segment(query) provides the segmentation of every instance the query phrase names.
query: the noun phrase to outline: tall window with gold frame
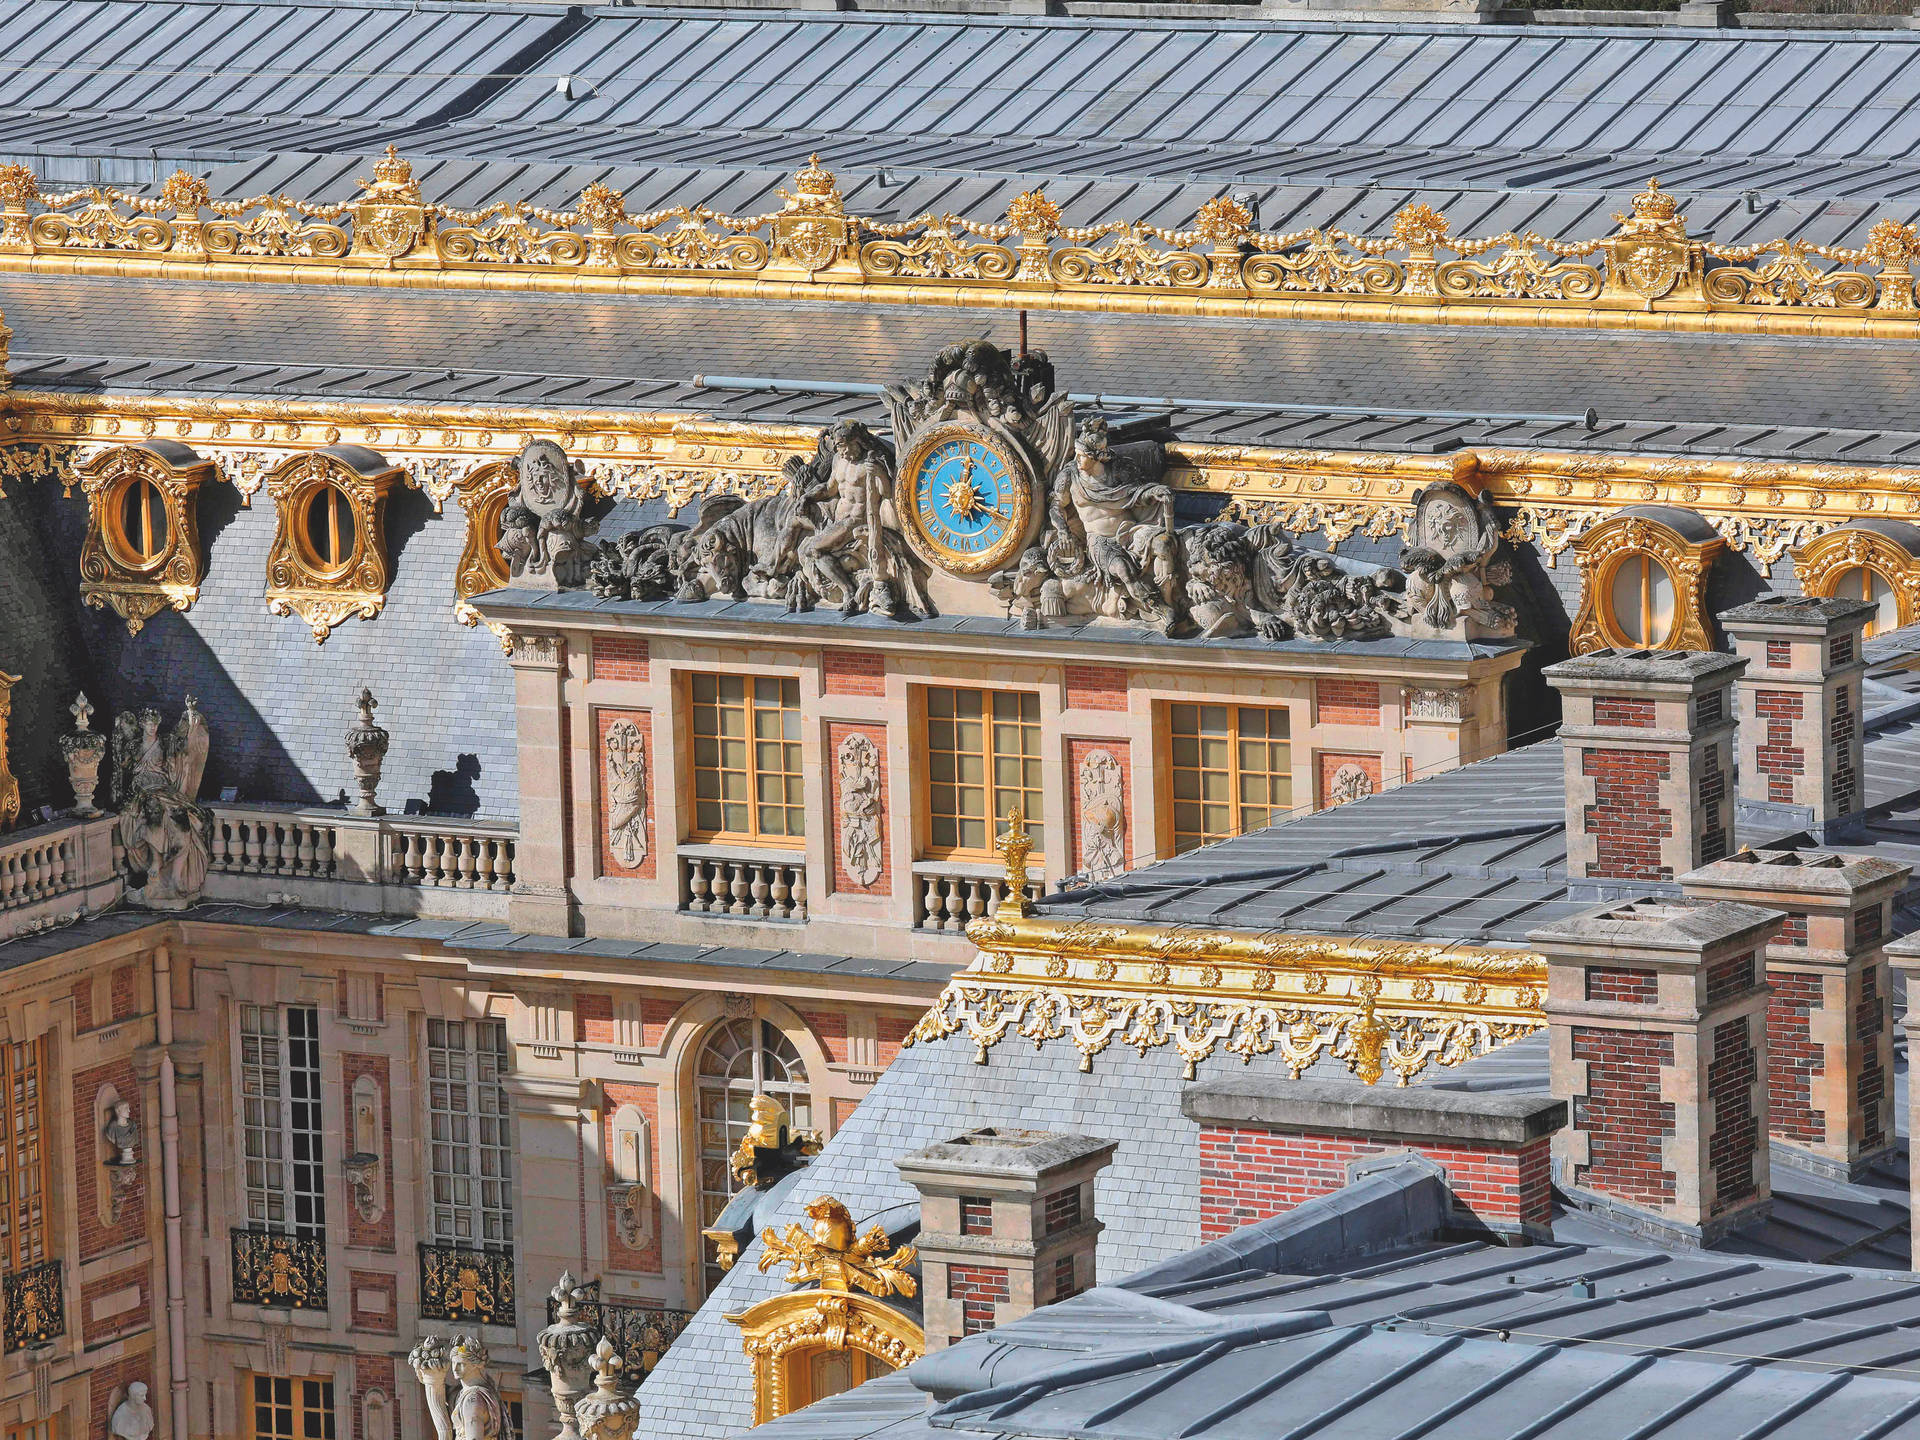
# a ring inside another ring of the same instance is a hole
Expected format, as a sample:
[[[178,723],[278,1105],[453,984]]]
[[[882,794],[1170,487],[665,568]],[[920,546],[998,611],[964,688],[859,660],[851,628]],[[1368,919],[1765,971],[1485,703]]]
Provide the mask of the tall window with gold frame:
[[[0,1095],[4,1096],[4,1111],[0,1113],[0,1236],[0,1269],[9,1273],[47,1258],[46,1155],[42,1139],[44,1102],[43,1081],[45,1040],[38,1040],[0,1044]]]
[[[1013,807],[1022,809],[1033,846],[1032,861],[1039,862],[1045,851],[1042,811],[1040,697],[1031,693],[931,687],[925,691],[928,845],[933,856],[993,858],[992,846]]]
[[[1268,825],[1292,808],[1290,717],[1287,708],[1174,703],[1167,710],[1169,813],[1173,854]]]
[[[735,841],[795,847],[805,836],[798,681],[790,678],[694,674],[689,677],[689,720],[692,741],[693,839]]]

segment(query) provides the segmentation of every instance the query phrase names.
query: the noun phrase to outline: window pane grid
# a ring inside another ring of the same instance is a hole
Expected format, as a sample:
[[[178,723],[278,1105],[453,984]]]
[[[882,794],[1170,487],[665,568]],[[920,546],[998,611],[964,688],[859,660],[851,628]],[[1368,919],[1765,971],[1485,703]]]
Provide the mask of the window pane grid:
[[[1168,708],[1168,754],[1174,853],[1179,853],[1272,823],[1291,808],[1290,714],[1285,708],[1175,704]]]
[[[324,1238],[325,1220],[318,1011],[313,1007],[240,1006],[242,1152],[248,1223],[254,1227],[316,1239]]]
[[[805,837],[798,680],[775,677],[690,676],[690,715],[693,739],[694,831],[696,838],[722,838],[791,840]]]
[[[4,1096],[4,1109],[0,1111],[0,1268],[10,1271],[46,1259],[45,1156],[42,1144],[44,1041],[0,1043],[0,1096]]]
[[[429,1195],[434,1235],[438,1242],[478,1248],[508,1248],[513,1242],[511,1135],[505,1077],[509,1069],[510,1048],[503,1020],[459,1021],[429,1020],[427,1037],[429,1176]]]
[[[700,1226],[711,1226],[737,1189],[729,1161],[751,1124],[750,1102],[755,1095],[770,1095],[786,1109],[791,1130],[809,1129],[812,1125],[811,1097],[805,1068],[797,1049],[778,1027],[764,1020],[744,1018],[724,1023],[712,1032],[701,1051],[696,1076],[696,1115],[699,1152]],[[709,1250],[705,1276],[709,1291],[722,1275]]]
[[[1003,832],[1005,819],[1014,807],[1022,809],[1037,861],[1045,852],[1041,785],[1041,735],[1038,695],[931,687],[926,692],[929,846],[937,854],[991,854],[994,839]]]
[[[333,1386],[331,1380],[252,1375],[251,1383],[252,1440],[337,1440],[334,1412]]]

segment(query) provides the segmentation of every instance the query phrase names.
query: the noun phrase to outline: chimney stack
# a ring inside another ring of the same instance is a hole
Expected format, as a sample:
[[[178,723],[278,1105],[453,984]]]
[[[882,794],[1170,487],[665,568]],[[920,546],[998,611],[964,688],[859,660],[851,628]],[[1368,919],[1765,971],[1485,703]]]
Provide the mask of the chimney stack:
[[[1040,1306],[1068,1298],[1095,1284],[1095,1248],[1102,1226],[1095,1213],[1095,1176],[1111,1161],[1117,1143],[1084,1136],[1022,1129],[986,1128],[919,1150],[895,1162],[903,1177],[922,1193],[921,1227],[916,1243],[920,1254],[925,1335],[928,1352],[954,1344],[966,1336],[1006,1324]]]
[[[1766,1216],[1770,1207],[1767,1082],[1767,997],[1762,948],[1783,917],[1778,912],[1745,904],[1679,898],[1622,902],[1579,913],[1529,934],[1548,964],[1547,1004],[1553,1095],[1571,1102],[1571,1123],[1554,1138],[1554,1167],[1561,1190],[1577,1204],[1606,1212],[1647,1234],[1701,1245]]]
[[[1882,946],[1890,927],[1888,909],[1907,882],[1911,867],[1873,856],[1745,850],[1681,877],[1688,897],[1738,902],[1786,912],[1786,921],[1766,949],[1766,973],[1773,989],[1768,1009],[1768,1080],[1771,1141],[1777,1156],[1803,1169],[1849,1181],[1894,1148],[1893,1054],[1887,962]]]
[[[1875,614],[1875,606],[1858,600],[1780,595],[1766,597],[1721,613],[1719,619],[1737,654],[1750,663],[1740,687],[1739,798],[1745,804],[1773,808],[1784,830],[1807,825],[1823,840],[1832,826],[1862,808],[1864,630]]]
[[[1601,650],[1545,668],[1544,675],[1562,695],[1567,817],[1567,872],[1574,895],[1601,900],[1644,891],[1648,882],[1666,882],[1732,852],[1734,845],[1734,725],[1730,691],[1748,662],[1719,652]]]

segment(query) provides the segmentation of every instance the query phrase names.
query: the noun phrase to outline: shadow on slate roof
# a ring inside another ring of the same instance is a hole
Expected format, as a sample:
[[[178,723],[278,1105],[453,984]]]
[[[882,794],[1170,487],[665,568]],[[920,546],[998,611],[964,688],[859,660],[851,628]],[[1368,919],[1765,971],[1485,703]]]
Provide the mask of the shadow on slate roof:
[[[1446,1231],[1438,1179],[1412,1165],[1396,1166],[1136,1275],[960,1343],[896,1375],[788,1416],[754,1432],[771,1440],[907,1440],[911,1437],[1218,1437],[1338,1435],[1344,1440],[1620,1439],[1704,1435],[1830,1440],[1920,1436],[1920,1288],[1904,1275],[1592,1244],[1493,1246]]]

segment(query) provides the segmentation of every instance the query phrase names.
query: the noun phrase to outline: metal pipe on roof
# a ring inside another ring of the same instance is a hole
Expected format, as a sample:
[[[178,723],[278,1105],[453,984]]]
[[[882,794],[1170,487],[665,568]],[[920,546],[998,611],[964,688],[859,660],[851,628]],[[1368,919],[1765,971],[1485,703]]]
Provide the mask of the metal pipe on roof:
[[[1578,424],[1590,431],[1599,428],[1600,416],[1591,406],[1581,414],[1428,410],[1271,402],[1258,402],[1096,393],[1070,393],[1067,398],[1079,404],[1145,409],[1158,408],[1205,411],[1229,411],[1373,419],[1407,419],[1567,424]],[[697,374],[691,378],[695,387],[770,393],[809,393],[880,396],[886,387],[863,382],[798,381],[773,378]]]

